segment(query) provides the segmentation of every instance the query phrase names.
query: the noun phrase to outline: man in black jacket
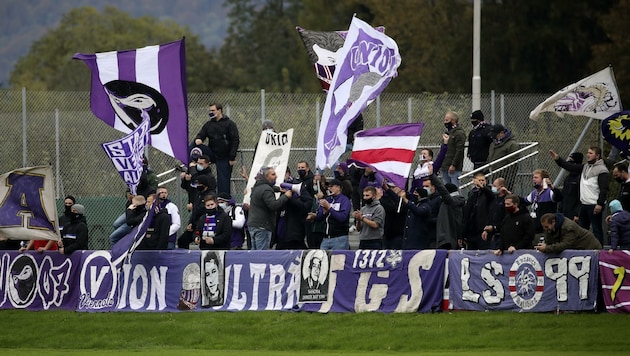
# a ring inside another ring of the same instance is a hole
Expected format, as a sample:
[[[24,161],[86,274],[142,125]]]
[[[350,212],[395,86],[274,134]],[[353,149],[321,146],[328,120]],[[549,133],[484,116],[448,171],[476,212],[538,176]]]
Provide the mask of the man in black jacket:
[[[71,220],[65,224],[63,229],[62,242],[58,249],[60,253],[68,255],[77,250],[88,250],[88,229],[85,216],[85,209],[83,205],[79,204],[74,204],[71,208]]]
[[[501,240],[500,247],[493,252],[496,256],[500,255],[505,251],[512,253],[519,249],[531,249],[533,246],[534,233],[535,229],[534,223],[529,213],[526,209],[521,209],[519,205],[519,196],[512,194],[505,196],[505,205],[506,215],[498,229],[501,233]],[[485,230],[482,235],[485,235],[487,240],[487,233]]]
[[[473,163],[474,170],[486,164],[489,152],[489,148],[493,141],[491,134],[491,130],[492,126],[484,121],[484,116],[481,110],[476,110],[471,114],[470,119],[472,127],[473,127],[468,136],[468,157]]]
[[[216,163],[217,185],[217,192],[231,194],[230,189],[230,181],[232,173],[232,168],[236,161],[236,156],[240,141],[238,129],[235,123],[222,113],[222,104],[212,104],[210,107],[210,120],[204,124],[195,139],[195,145],[202,145],[206,138],[209,140],[207,145],[214,155],[211,160]]]

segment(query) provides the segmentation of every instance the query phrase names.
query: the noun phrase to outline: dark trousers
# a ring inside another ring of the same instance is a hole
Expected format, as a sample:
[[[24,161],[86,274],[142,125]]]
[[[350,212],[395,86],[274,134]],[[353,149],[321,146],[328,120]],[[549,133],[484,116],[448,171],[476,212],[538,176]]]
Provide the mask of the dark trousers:
[[[194,236],[192,231],[188,231],[186,230],[185,232],[181,234],[177,240],[177,246],[178,248],[189,249],[189,247],[190,243],[194,242]]]
[[[400,235],[390,236],[384,239],[384,248],[387,249],[397,250],[402,249],[402,246],[403,236],[401,233]]]
[[[383,243],[382,239],[373,239],[371,240],[361,240],[359,245],[359,249],[378,250],[382,250],[383,248]]]
[[[217,185],[217,193],[224,193],[231,194],[231,182],[232,170],[233,166],[229,164],[229,160],[225,159],[226,160],[221,160],[217,159],[215,165],[216,163]]]
[[[307,240],[308,248],[311,249],[320,249],[320,247],[324,237],[324,233],[322,232],[315,232],[315,231],[308,234],[307,235]]]
[[[593,211],[596,205],[586,205],[582,204],[580,208],[579,215],[579,225],[586,229],[592,228],[592,232],[600,243],[604,245],[603,231],[602,222],[602,213],[596,214],[595,215]]]
[[[468,250],[484,250],[491,249],[492,245],[492,242],[490,238],[484,241],[481,237],[481,233],[478,233],[473,236],[469,236],[466,240],[467,247],[465,248]]]
[[[302,241],[292,240],[288,240],[290,241],[278,241],[276,247],[277,250],[300,250],[307,249],[306,244]]]

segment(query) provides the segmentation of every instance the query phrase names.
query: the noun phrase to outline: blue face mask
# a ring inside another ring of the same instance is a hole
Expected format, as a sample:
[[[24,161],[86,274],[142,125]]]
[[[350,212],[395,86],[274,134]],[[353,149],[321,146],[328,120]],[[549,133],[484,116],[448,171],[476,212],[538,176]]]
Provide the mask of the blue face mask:
[[[492,185],[491,190],[495,195],[499,193],[498,189],[494,186],[493,187]]]
[[[196,167],[198,171],[200,171],[204,170],[204,166],[200,164],[196,164],[198,165]]]

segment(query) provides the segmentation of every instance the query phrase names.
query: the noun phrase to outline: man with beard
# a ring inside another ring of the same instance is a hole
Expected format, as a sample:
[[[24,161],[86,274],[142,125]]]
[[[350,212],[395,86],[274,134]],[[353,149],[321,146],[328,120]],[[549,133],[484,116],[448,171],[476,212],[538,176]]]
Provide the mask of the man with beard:
[[[383,207],[377,198],[377,193],[376,188],[369,186],[363,190],[363,199],[364,205],[361,209],[354,212],[353,215],[357,229],[360,232],[359,237],[360,242],[359,249],[371,249],[378,250],[383,249],[383,239],[385,212]]]
[[[262,174],[256,181],[252,189],[249,211],[248,221],[248,225],[252,240],[252,249],[257,250],[265,250],[270,249],[271,236],[276,224],[276,213],[292,196],[292,190],[287,190],[277,199],[275,195],[275,184],[277,177],[275,169],[271,167],[263,168]]]
[[[614,165],[612,173],[614,179],[621,185],[619,194],[617,199],[619,200],[624,210],[630,212],[630,175],[628,172],[628,162],[619,162]]]
[[[586,155],[587,163],[583,165],[568,162],[562,159],[557,153],[552,150],[549,151],[556,164],[570,172],[580,172],[580,201],[581,205],[579,213],[579,225],[586,229],[592,228],[593,233],[599,242],[603,245],[603,236],[602,215],[607,197],[609,186],[610,174],[601,155],[601,149],[596,146],[591,146],[588,150]]]

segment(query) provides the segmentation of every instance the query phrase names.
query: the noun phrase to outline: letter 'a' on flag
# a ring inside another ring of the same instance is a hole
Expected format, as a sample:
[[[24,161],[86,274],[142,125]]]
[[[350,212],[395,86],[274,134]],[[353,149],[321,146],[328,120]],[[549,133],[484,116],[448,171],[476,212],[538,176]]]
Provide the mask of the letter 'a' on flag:
[[[326,32],[306,30],[298,26],[296,28],[304,45],[310,61],[314,68],[315,74],[319,80],[324,92],[328,91],[333,78],[337,61],[338,52],[342,47],[347,35],[347,31],[336,31]],[[380,32],[384,32],[385,28],[381,26],[374,28]]]
[[[347,129],[352,122],[385,88],[396,74],[401,61],[397,44],[394,40],[373,28],[368,24],[355,17],[352,21],[343,46],[338,54],[338,60],[333,78],[326,100],[322,115],[317,144],[316,163],[318,169],[331,168],[344,152],[346,147]]]
[[[59,240],[58,218],[53,183],[53,174],[51,166],[37,166],[17,169],[7,173],[0,175],[0,238],[20,240]]]
[[[369,165],[390,182],[394,183],[397,186],[404,189],[407,181],[423,127],[424,123],[414,123],[410,124],[401,124],[388,126],[360,131],[355,134],[355,139],[352,152],[349,161],[356,163],[361,166]]]
[[[544,112],[553,112],[562,117],[565,115],[583,116],[602,120],[622,110],[621,101],[619,95],[612,68],[611,66],[566,87],[557,92],[535,108],[530,114],[530,119],[537,120],[540,114]]]
[[[159,150],[183,162],[188,162],[188,122],[184,38],[174,42],[131,50],[106,52],[91,54],[74,54],[73,59],[82,59],[92,72],[90,105],[94,115],[110,126],[125,133],[131,132],[143,121],[143,112],[149,115],[151,122],[151,133],[150,144]]]
[[[623,111],[614,114],[602,121],[602,135],[606,141],[630,157],[630,111]]]
[[[132,195],[136,195],[138,186],[143,169],[142,163],[144,150],[149,141],[150,119],[147,114],[143,112],[144,119],[141,124],[130,133],[123,138],[109,142],[101,144],[102,147],[129,188]]]

